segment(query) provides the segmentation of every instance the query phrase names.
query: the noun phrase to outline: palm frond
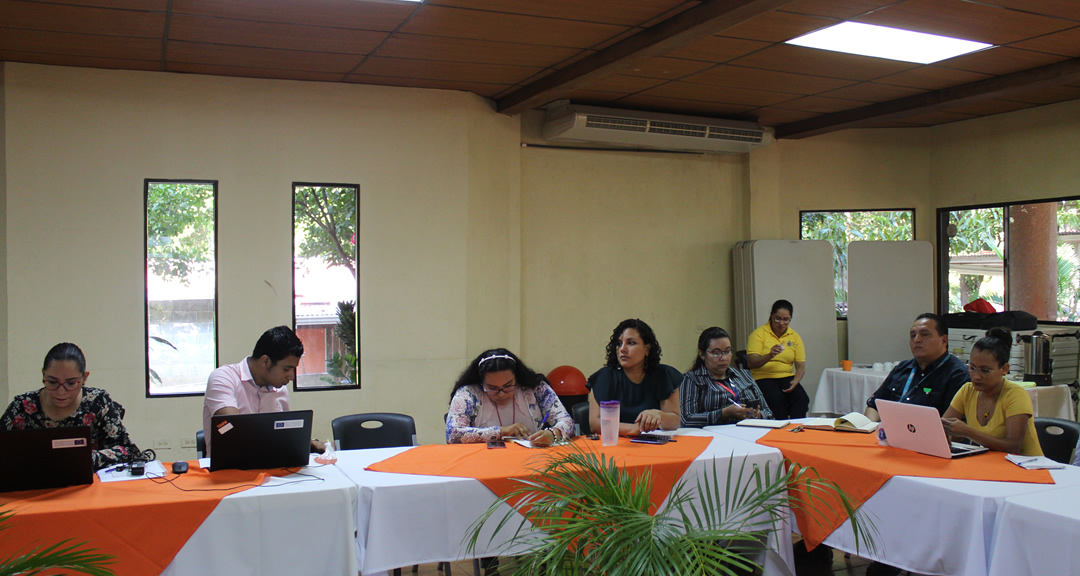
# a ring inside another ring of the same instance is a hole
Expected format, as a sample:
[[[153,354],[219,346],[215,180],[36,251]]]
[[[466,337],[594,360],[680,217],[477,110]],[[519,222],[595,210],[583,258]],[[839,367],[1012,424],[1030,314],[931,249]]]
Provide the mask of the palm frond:
[[[469,527],[466,550],[475,553],[482,533],[490,528],[488,546],[491,550],[496,536],[510,530],[508,541],[493,551],[525,550],[516,560],[513,575],[600,574],[610,576],[734,574],[759,567],[752,559],[762,550],[769,536],[787,527],[793,509],[803,511],[815,522],[823,521],[824,513],[839,505],[848,514],[858,545],[874,550],[874,527],[851,498],[832,482],[819,478],[815,471],[784,461],[779,466],[753,464],[744,458],[737,464],[734,455],[725,466],[714,460],[691,490],[683,479],[675,484],[665,504],[651,515],[652,472],[631,473],[621,469],[613,459],[588,446],[574,445],[570,452],[552,453],[530,468],[531,476],[516,480],[520,485],[497,501]]]
[[[15,553],[0,559],[0,576],[13,576],[17,575],[32,576],[48,569],[56,569],[71,570],[92,576],[113,576],[114,572],[108,565],[115,563],[114,556],[100,553],[94,549],[85,548],[86,542],[72,544],[70,538],[49,546],[39,547],[23,553]],[[0,531],[8,528],[7,522],[16,514],[10,510],[0,510]]]

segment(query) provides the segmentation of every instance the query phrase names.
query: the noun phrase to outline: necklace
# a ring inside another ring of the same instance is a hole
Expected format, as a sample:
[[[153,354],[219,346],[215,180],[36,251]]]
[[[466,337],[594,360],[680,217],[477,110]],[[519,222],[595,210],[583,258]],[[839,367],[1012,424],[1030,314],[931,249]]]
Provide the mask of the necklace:
[[[984,403],[985,398],[980,391],[978,398],[977,407],[978,411],[978,404],[984,404],[984,407],[982,411],[982,419],[984,422],[989,420],[990,416],[990,409],[994,406],[995,402],[994,400],[990,400],[989,403]]]

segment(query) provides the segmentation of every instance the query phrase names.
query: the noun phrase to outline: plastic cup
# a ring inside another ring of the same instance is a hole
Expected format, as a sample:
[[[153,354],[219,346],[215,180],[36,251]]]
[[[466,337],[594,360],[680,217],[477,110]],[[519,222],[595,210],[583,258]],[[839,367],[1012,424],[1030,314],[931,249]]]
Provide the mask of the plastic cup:
[[[620,412],[621,406],[619,401],[600,401],[601,430],[601,438],[603,446],[614,446],[618,444],[618,438],[620,419]]]
[[[850,360],[844,360],[841,362],[842,366],[842,370],[845,371],[850,371],[852,370],[853,362]]]

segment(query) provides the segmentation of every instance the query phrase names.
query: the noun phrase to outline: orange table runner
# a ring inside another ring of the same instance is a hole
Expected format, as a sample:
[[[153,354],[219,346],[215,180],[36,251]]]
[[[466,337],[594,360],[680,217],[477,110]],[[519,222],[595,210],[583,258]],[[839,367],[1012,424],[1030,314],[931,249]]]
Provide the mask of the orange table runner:
[[[808,429],[800,433],[792,433],[787,430],[773,430],[758,440],[758,443],[780,449],[785,458],[805,467],[813,467],[821,477],[835,482],[860,505],[873,496],[884,483],[894,476],[901,476],[1052,484],[1053,480],[1048,470],[1026,470],[1006,460],[1003,452],[993,452],[957,459],[944,459],[897,448],[880,446],[875,434],[863,434],[812,430]],[[813,549],[848,518],[838,501],[828,499],[816,506],[826,513],[819,523],[796,511],[796,520],[808,549]]]
[[[386,472],[472,478],[477,479],[500,498],[521,485],[512,478],[523,478],[534,475],[530,468],[539,466],[552,452],[571,451],[572,447],[558,447],[547,449],[529,449],[508,441],[506,449],[487,449],[485,444],[424,445],[413,448],[387,459],[368,466],[367,470]],[[652,473],[651,513],[655,513],[692,462],[707,448],[712,439],[708,437],[679,436],[676,442],[659,445],[631,443],[628,438],[620,438],[617,446],[602,447],[598,441],[590,441],[579,437],[573,441],[588,443],[587,447],[614,458],[619,466],[637,475],[648,468]]]
[[[74,543],[88,541],[88,547],[117,558],[111,566],[118,575],[158,575],[165,569],[191,536],[216,507],[223,497],[260,485],[268,476],[287,474],[284,470],[262,471],[225,470],[212,473],[199,467],[197,462],[189,462],[191,471],[174,479],[173,485],[160,480],[141,480],[102,482],[95,476],[93,484],[56,489],[0,493],[0,507],[16,512],[0,536],[4,557],[17,551],[21,553],[70,538]],[[176,487],[199,491],[185,492]]]

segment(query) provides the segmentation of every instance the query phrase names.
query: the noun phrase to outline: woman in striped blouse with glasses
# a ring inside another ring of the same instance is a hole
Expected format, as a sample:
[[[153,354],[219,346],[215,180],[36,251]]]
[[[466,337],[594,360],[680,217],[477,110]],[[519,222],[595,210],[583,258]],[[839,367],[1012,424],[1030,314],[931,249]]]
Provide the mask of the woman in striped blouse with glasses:
[[[735,423],[746,418],[759,418],[772,419],[772,415],[749,371],[731,366],[734,353],[730,336],[723,328],[710,327],[699,336],[697,356],[693,365],[684,375],[680,387],[683,427],[698,427]]]

